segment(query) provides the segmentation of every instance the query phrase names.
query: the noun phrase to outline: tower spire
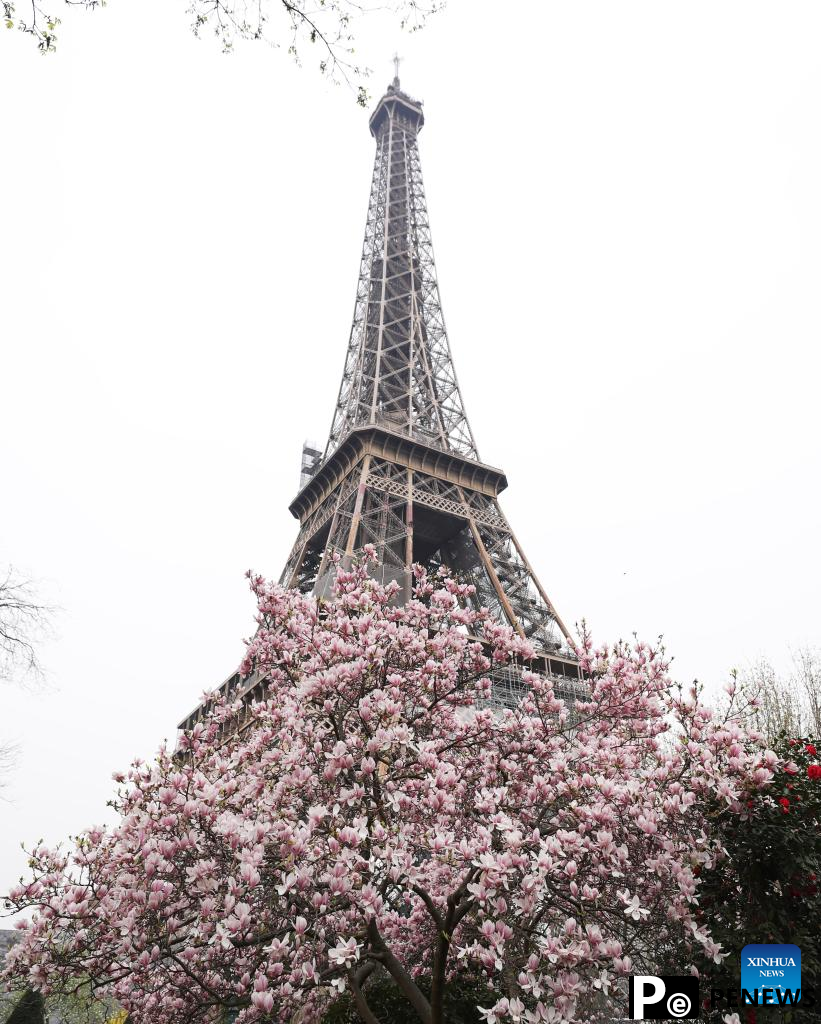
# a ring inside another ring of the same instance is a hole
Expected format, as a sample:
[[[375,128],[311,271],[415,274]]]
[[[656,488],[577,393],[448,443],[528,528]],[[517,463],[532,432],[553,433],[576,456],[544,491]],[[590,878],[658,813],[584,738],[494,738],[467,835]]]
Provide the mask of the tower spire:
[[[394,66],[394,78],[392,84],[393,88],[398,89],[400,88],[399,69],[402,58],[396,53],[395,53],[392,59]]]

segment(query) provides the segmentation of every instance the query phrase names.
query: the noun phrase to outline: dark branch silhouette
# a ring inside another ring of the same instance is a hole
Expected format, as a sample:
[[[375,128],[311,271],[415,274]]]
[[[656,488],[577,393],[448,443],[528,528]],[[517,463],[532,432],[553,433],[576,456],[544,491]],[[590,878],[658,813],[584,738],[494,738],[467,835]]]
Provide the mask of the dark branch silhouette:
[[[369,98],[364,83],[371,71],[358,60],[355,44],[359,20],[377,13],[390,14],[399,20],[401,28],[413,32],[421,28],[428,17],[445,5],[443,0],[307,0],[187,0],[187,7],[180,8],[190,16],[194,35],[213,34],[225,52],[232,50],[238,41],[262,41],[275,48],[283,48],[298,65],[308,55],[319,58],[318,68],[328,79],[346,84],[355,92],[358,104],[365,106]],[[90,9],[106,6],[108,0],[1,0],[6,28],[20,30],[33,38],[42,53],[55,51],[62,6]]]

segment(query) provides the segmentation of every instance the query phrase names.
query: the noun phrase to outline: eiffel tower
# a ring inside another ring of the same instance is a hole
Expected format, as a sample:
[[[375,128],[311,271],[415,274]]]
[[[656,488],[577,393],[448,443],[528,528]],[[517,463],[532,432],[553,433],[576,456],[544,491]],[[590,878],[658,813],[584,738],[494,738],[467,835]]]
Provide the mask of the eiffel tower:
[[[578,694],[581,684],[569,633],[539,581],[499,505],[498,496],[508,485],[504,472],[481,461],[463,403],[442,314],[418,149],[418,135],[424,123],[423,105],[401,90],[397,73],[368,122],[376,150],[352,328],[330,433],[323,452],[307,446],[303,449],[301,487],[288,509],[300,522],[299,532],[280,578],[280,584],[326,598],[333,582],[335,552],[348,564],[368,544],[375,548],[379,559],[372,573],[384,582],[398,581],[403,600],[410,595],[414,562],[434,568],[444,564],[461,579],[475,584],[475,603],[531,641],[537,652],[536,669],[562,678],[556,693]],[[233,676],[220,687],[225,696],[256,695],[264,681]],[[502,705],[516,702],[515,672],[494,680],[494,698]],[[194,711],[179,727],[190,728],[199,713]]]

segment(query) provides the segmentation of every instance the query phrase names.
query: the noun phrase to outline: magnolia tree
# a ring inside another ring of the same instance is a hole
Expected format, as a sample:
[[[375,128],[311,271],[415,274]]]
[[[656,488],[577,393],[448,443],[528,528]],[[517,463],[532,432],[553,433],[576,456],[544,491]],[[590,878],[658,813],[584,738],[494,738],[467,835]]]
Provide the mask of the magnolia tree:
[[[653,971],[668,949],[719,962],[723,952],[696,915],[700,874],[723,856],[715,818],[748,813],[748,802],[765,792],[779,760],[729,714],[719,719],[671,684],[661,653],[641,644],[594,650],[585,638],[578,654],[589,686],[572,707],[556,696],[553,679],[522,669],[522,702],[512,711],[492,707],[492,675],[496,667],[526,664],[534,652],[515,632],[468,608],[471,588],[445,575],[416,570],[414,599],[399,607],[394,586],[383,587],[358,566],[339,572],[330,604],[252,577],[259,622],[241,670],[266,679],[265,699],[245,708],[218,706],[171,750],[116,777],[118,825],[89,829],[69,849],[38,847],[31,852],[32,876],[9,894],[9,909],[26,912],[21,941],[8,956],[7,979],[49,994],[89,980],[124,1006],[136,1024],[224,1020],[317,1022],[343,992],[366,1024],[381,1024],[368,995],[389,981],[422,1024],[445,1021],[446,991],[470,978],[476,983],[480,1018],[490,1023],[594,1020],[622,1003],[622,976]]]

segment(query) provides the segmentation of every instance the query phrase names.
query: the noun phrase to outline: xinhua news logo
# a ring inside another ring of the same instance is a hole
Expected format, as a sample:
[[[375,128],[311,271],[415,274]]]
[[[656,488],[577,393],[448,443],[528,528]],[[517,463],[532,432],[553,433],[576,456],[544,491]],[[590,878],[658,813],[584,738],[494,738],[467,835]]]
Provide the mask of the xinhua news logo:
[[[629,1017],[634,1020],[643,1020],[696,1019],[699,1014],[699,979],[692,977],[658,976],[632,976],[629,980]]]
[[[801,952],[798,946],[791,944],[749,944],[743,948],[741,958],[741,978],[742,1000],[744,1004],[775,1005],[793,1005],[801,1000]]]

